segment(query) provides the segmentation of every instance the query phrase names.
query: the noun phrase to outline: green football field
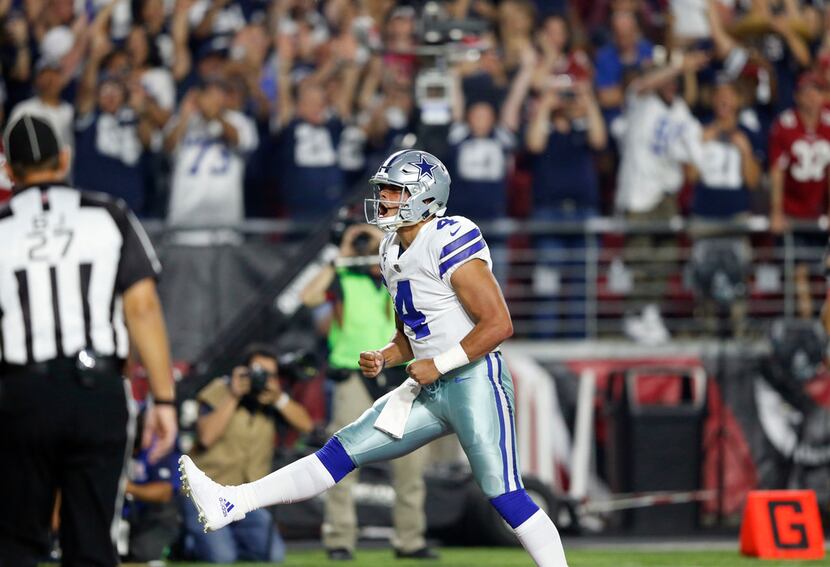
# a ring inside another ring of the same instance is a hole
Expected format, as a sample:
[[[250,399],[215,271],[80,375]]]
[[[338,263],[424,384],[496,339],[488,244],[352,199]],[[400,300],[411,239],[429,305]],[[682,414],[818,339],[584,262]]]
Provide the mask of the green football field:
[[[763,561],[741,557],[736,551],[639,551],[628,549],[618,551],[608,550],[577,550],[568,551],[569,567],[650,567],[655,566],[678,567],[728,567],[735,566],[778,567],[816,567],[820,565],[830,565],[830,560],[818,561],[789,561],[785,562]],[[389,550],[358,550],[354,562],[328,562],[323,551],[291,551],[282,565],[289,567],[316,567],[328,565],[340,565],[358,567],[416,567],[437,566],[468,567],[533,567],[533,563],[523,551],[516,549],[454,548],[440,550],[442,557],[441,561],[395,560]],[[175,567],[201,567],[206,564],[196,564],[174,563]],[[245,563],[249,567],[264,567],[271,564]]]

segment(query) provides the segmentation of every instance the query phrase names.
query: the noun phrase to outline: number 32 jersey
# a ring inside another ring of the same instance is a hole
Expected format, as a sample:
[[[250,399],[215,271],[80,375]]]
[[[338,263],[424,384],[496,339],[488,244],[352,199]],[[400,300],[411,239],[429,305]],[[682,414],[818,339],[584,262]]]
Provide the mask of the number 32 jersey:
[[[474,323],[465,310],[451,284],[451,275],[461,266],[474,259],[484,260],[492,270],[492,263],[489,250],[479,228],[469,219],[459,216],[434,219],[423,226],[410,247],[404,250],[396,233],[388,234],[380,245],[381,269],[385,284],[393,300],[396,312],[402,322],[416,359],[432,358],[461,341],[474,328]]]
[[[785,214],[798,218],[817,218],[827,212],[828,165],[830,167],[830,111],[823,109],[814,130],[808,130],[798,113],[791,109],[781,113],[770,132],[769,155],[770,164],[785,171],[785,182],[783,198],[783,207]]]

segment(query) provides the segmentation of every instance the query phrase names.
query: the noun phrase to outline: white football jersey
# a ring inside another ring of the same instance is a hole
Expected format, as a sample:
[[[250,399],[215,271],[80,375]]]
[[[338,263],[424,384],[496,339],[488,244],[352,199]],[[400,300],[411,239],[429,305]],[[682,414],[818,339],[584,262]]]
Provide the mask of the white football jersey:
[[[460,266],[474,259],[482,259],[492,269],[490,251],[479,229],[473,221],[461,216],[432,219],[422,228],[408,249],[403,250],[396,232],[386,236],[380,246],[381,269],[385,284],[393,300],[396,312],[402,322],[416,359],[432,358],[458,343],[473,329],[474,323],[460,302],[451,284],[451,276]]]
[[[699,166],[701,162],[702,128],[682,99],[677,96],[669,107],[655,94],[636,95],[632,92],[627,96],[622,128],[618,123],[614,128],[622,155],[617,177],[616,209],[621,212],[646,212],[656,206],[666,194],[676,194],[683,185],[683,163],[692,163]]]
[[[236,129],[239,139],[237,146],[231,149],[223,139],[221,126],[217,121],[207,122],[198,115],[192,118],[174,156],[175,166],[172,179],[171,196],[168,219],[171,225],[181,226],[194,225],[232,225],[243,220],[243,185],[246,154],[256,149],[258,142],[256,127],[252,120],[241,113],[230,110],[225,112],[224,118]]]

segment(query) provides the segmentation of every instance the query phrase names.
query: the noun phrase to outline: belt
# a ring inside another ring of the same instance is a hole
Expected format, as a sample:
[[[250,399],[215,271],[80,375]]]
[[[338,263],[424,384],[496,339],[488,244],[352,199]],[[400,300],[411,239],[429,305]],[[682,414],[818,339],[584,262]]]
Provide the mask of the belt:
[[[3,363],[0,367],[0,376],[7,375],[35,374],[44,375],[50,375],[74,373],[81,371],[99,374],[115,374],[119,375],[123,374],[124,360],[114,356],[99,356],[90,354],[89,351],[81,351],[78,355],[71,357],[60,357],[40,362],[29,363],[22,365]]]

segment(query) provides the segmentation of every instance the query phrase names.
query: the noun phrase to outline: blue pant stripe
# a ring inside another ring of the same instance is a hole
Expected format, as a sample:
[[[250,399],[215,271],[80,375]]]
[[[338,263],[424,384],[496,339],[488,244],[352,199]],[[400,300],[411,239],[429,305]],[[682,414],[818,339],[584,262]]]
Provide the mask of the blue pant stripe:
[[[501,376],[501,367],[497,352],[491,355],[494,361],[493,368],[498,367],[498,379],[494,381],[496,392],[497,404],[501,414],[504,418],[504,433],[503,458],[505,466],[504,471],[506,491],[511,491],[518,488],[514,480],[509,475],[511,468],[510,462],[514,457],[514,451],[515,439],[513,433],[513,422],[508,419],[509,402],[506,394],[503,388]],[[507,442],[510,442],[511,447],[509,451],[507,449]]]
[[[510,421],[512,438],[513,460],[513,471],[516,484],[516,489],[520,489],[522,486],[521,478],[518,469],[518,453],[516,427],[516,423],[514,414],[510,400],[505,393],[505,397],[507,405]],[[502,374],[502,357],[500,352],[495,354],[498,364],[498,372],[500,384],[502,382],[501,378]]]
[[[499,444],[502,456],[503,470],[503,478],[505,486],[505,492],[509,492],[509,485],[507,461],[504,415],[502,409],[501,402],[497,386],[493,374],[493,366],[489,353],[486,357],[489,378],[493,389],[495,403],[498,411],[500,431],[500,440]]]

